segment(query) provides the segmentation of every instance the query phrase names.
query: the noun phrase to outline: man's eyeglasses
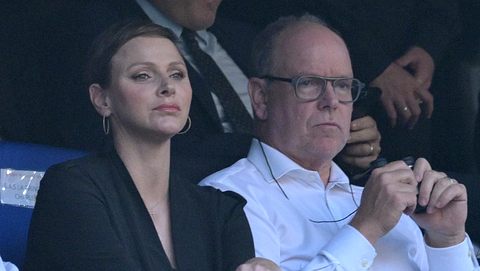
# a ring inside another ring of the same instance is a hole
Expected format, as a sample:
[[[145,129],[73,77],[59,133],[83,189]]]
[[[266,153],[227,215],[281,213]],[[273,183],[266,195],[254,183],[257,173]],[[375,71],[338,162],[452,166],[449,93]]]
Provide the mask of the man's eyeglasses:
[[[365,85],[360,80],[353,78],[331,77],[327,77],[303,75],[297,76],[293,78],[286,78],[267,75],[258,77],[262,79],[281,81],[290,83],[293,87],[297,98],[305,102],[313,101],[323,96],[326,91],[327,82],[331,82],[335,93],[339,101],[343,103],[351,103],[356,101],[359,97],[361,92]]]

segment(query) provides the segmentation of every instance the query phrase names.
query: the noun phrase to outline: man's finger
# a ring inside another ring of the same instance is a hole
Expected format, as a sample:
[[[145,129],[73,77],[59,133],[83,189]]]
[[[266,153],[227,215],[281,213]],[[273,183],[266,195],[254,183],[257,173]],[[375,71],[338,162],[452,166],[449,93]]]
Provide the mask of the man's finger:
[[[424,89],[426,90],[418,91],[417,90],[416,95],[423,101],[423,105],[421,106],[425,107],[425,116],[426,114],[427,118],[431,118],[434,108],[434,98],[433,96],[428,89]]]
[[[352,120],[350,129],[353,131],[361,130],[373,127],[376,127],[376,123],[374,119],[373,118],[369,116],[365,116],[354,120]]]

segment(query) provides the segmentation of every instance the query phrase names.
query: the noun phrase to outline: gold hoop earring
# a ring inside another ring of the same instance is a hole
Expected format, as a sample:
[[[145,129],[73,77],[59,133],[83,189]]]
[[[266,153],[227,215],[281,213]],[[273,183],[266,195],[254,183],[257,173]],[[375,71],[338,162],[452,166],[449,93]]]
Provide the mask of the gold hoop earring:
[[[105,135],[108,135],[110,130],[110,124],[108,119],[104,114],[103,116],[103,130]]]
[[[188,115],[187,122],[187,128],[183,131],[178,132],[177,134],[184,134],[188,132],[190,130],[192,122],[190,117]]]

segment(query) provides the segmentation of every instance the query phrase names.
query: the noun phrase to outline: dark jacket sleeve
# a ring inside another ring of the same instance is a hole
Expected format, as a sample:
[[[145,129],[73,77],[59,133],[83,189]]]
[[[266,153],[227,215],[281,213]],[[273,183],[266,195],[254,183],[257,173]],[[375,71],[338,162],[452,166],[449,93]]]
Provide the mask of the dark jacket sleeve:
[[[435,0],[426,0],[421,2],[421,10],[426,11],[419,18],[416,31],[417,35],[415,38],[415,45],[423,48],[432,56],[436,65],[441,59],[445,52],[455,39],[459,37],[461,30],[461,24],[459,14],[458,5],[456,1]]]
[[[247,202],[240,196],[233,192],[223,192],[226,195],[225,206],[223,213],[225,217],[225,223],[222,235],[223,266],[223,270],[234,270],[241,264],[254,257],[255,253],[254,250],[253,239],[248,221],[244,212],[243,208]]]
[[[130,258],[126,255],[112,227],[104,200],[95,183],[75,167],[57,166],[48,170],[42,180],[38,194],[29,232],[25,270],[135,270]]]

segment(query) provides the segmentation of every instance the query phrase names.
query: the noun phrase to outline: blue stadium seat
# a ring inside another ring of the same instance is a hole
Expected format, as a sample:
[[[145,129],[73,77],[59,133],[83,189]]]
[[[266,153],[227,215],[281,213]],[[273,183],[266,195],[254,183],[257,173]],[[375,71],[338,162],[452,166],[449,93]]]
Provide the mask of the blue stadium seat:
[[[87,153],[83,151],[66,149],[41,145],[0,141],[0,168],[11,168],[19,170],[44,171],[51,165],[82,156]],[[20,267],[22,266],[24,260],[28,230],[33,209],[29,208],[0,204],[0,254],[4,261],[9,261]]]

